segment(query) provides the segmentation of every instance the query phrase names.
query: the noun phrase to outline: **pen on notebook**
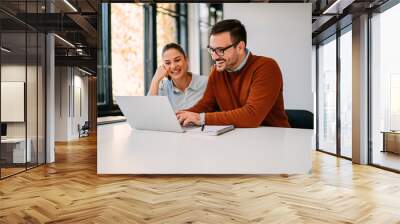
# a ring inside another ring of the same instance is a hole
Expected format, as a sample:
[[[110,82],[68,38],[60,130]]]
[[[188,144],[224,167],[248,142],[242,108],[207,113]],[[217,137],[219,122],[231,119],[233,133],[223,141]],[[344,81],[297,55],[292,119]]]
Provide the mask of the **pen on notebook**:
[[[201,131],[205,131],[204,130],[205,125],[203,125],[205,124],[201,125]]]

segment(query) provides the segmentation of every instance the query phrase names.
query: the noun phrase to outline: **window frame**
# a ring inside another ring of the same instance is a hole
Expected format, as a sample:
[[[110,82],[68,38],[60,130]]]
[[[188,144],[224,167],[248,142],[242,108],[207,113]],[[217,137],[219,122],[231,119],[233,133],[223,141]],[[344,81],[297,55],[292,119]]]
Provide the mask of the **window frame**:
[[[341,110],[340,106],[341,102],[341,91],[340,87],[341,81],[341,69],[340,62],[341,58],[340,51],[340,42],[341,36],[348,32],[351,32],[352,28],[352,23],[350,22],[335,32],[323,39],[318,41],[316,45],[316,126],[316,150],[318,151],[349,160],[352,160],[352,158],[342,155],[341,150],[341,120],[340,116]],[[318,96],[320,91],[319,84],[320,77],[319,73],[320,63],[319,48],[321,44],[325,44],[331,41],[336,41],[336,109],[336,153],[329,152],[319,147],[319,128],[320,130],[319,121],[319,115],[320,113],[319,108],[320,104],[320,100]]]

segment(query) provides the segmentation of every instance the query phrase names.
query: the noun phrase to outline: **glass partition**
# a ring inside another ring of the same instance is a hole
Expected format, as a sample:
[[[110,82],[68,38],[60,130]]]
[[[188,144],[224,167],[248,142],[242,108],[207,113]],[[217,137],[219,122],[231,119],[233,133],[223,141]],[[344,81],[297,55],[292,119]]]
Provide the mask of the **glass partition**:
[[[0,108],[1,114],[1,132],[2,134],[0,148],[0,178],[4,178],[36,166],[45,163],[45,62],[46,55],[45,48],[45,35],[35,28],[24,22],[28,13],[40,13],[44,12],[44,1],[19,1],[17,5],[14,1],[0,2],[1,11],[0,12],[0,43],[1,51],[0,58],[1,104]],[[13,13],[8,13],[8,10],[14,10]]]
[[[26,100],[27,122],[27,145],[28,155],[30,157],[27,162],[28,169],[37,165],[37,159],[38,155],[37,151],[38,147],[37,141],[37,137],[38,107],[37,96],[38,90],[37,86],[38,82],[38,65],[37,67],[38,59],[38,51],[37,47],[38,43],[38,36],[36,32],[28,31],[27,36],[27,65],[26,88]]]
[[[45,118],[46,112],[45,104],[46,94],[45,74],[46,56],[46,46],[45,48],[46,43],[45,34],[39,32],[38,37],[38,53],[37,76],[37,127],[38,131],[37,136],[37,161],[38,165],[46,163],[46,157],[45,133],[46,116]]]
[[[350,158],[352,157],[352,36],[351,27],[348,27],[351,29],[346,32],[340,36],[340,116],[341,128],[340,133],[341,145],[340,149],[341,151],[341,155]]]
[[[2,32],[1,37],[1,46],[3,50],[1,52],[1,96],[1,121],[2,125],[1,154],[2,167],[1,174],[4,177],[26,170],[26,162],[31,162],[31,151],[26,150],[27,143],[26,138],[26,96],[26,83],[27,67],[26,63],[27,57],[27,49],[26,47],[27,37],[25,32]]]
[[[318,90],[319,88],[318,97],[319,100],[318,105],[319,116],[318,121],[318,148],[323,151],[336,154],[336,127],[336,82],[336,36],[334,36],[328,40],[324,43],[319,46],[318,51],[319,60],[318,61],[319,65],[318,78]]]

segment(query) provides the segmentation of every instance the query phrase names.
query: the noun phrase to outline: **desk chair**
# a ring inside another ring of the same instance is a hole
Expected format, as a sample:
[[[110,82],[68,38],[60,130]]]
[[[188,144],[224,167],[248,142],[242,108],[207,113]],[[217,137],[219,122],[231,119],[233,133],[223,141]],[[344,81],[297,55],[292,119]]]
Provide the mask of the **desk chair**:
[[[313,113],[310,112],[306,110],[285,110],[286,113],[288,117],[289,122],[292,128],[311,129],[313,129]]]
[[[85,121],[84,125],[81,126],[81,128],[79,124],[78,126],[79,138],[81,137],[85,137],[89,135],[88,131],[89,131],[90,128],[89,121]]]

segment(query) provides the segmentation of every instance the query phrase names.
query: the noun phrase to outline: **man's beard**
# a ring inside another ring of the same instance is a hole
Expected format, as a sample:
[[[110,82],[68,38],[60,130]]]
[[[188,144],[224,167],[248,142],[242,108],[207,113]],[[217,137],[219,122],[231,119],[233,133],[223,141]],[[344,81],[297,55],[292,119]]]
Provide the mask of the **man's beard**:
[[[217,59],[215,62],[216,67],[218,71],[221,71],[225,69],[226,67],[226,60],[224,59]],[[221,67],[224,62],[225,64],[225,68],[221,68]],[[221,64],[218,63],[221,62]]]

